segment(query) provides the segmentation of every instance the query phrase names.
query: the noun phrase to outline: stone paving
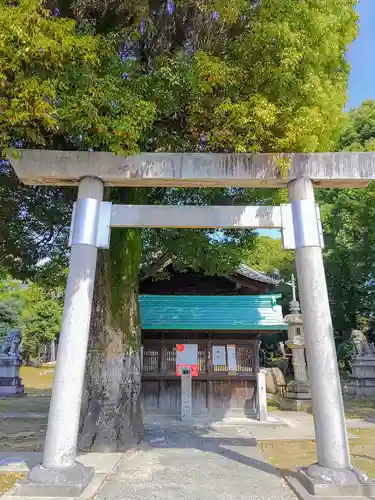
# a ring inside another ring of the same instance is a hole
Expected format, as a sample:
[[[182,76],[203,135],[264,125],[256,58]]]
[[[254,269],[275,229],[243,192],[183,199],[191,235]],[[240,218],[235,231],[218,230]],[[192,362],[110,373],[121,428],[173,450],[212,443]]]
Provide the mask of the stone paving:
[[[160,500],[223,500],[295,500],[296,498],[285,481],[274,468],[269,464],[256,446],[256,442],[249,430],[244,427],[229,425],[217,429],[203,428],[177,428],[167,429],[156,427],[147,430],[143,444],[137,450],[124,454],[89,454],[78,457],[81,462],[95,467],[96,473],[94,481],[79,500],[134,500]],[[8,466],[7,470],[20,470],[25,471],[41,459],[41,454],[1,453],[0,464],[7,457]],[[12,496],[11,491],[1,500],[28,500],[24,497]],[[13,460],[14,468],[8,459],[18,457],[24,458],[24,467]]]
[[[115,471],[107,480],[97,496],[98,500],[142,499],[165,500],[222,500],[292,500],[296,498],[285,482],[274,468],[265,459],[256,446],[256,442],[248,431],[230,426],[217,430],[201,429],[189,430],[177,430],[152,429],[147,432],[145,442],[139,450],[122,458]]]
[[[128,453],[90,454],[80,455],[79,460],[87,466],[94,466],[96,473],[95,478],[79,500],[144,500],[223,500],[293,500],[297,498],[279,473],[267,461],[256,445],[256,440],[290,439],[297,440],[314,438],[313,419],[310,414],[291,412],[272,412],[268,423],[261,423],[244,419],[235,419],[209,425],[202,424],[194,427],[190,427],[180,422],[168,419],[147,422],[145,440],[139,448]],[[26,472],[34,465],[41,462],[42,457],[41,453],[3,452],[0,456],[0,471]],[[347,427],[374,427],[373,423],[360,420],[347,420]],[[43,500],[12,496],[10,491],[2,500]],[[74,500],[65,498],[59,500]]]

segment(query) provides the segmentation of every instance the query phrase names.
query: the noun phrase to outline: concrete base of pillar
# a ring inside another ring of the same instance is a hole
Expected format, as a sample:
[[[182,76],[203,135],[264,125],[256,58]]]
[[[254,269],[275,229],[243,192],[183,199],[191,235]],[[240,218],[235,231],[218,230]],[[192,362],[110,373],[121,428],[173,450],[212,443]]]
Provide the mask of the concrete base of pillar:
[[[25,479],[18,481],[13,491],[13,496],[28,497],[79,497],[87,487],[94,476],[94,469],[87,467],[77,461],[72,467],[65,469],[47,469],[40,465],[33,467]]]
[[[358,499],[368,499],[375,498],[375,482],[357,469],[353,468],[343,470],[323,468],[318,464],[314,464],[307,468],[297,468],[298,474],[293,477],[287,477],[288,482],[295,491],[303,500],[312,499],[318,500],[339,498]]]
[[[301,399],[293,398],[289,399],[287,396],[286,398],[282,398],[280,401],[280,410],[289,411],[300,411],[310,413],[312,412],[312,403],[310,399]]]

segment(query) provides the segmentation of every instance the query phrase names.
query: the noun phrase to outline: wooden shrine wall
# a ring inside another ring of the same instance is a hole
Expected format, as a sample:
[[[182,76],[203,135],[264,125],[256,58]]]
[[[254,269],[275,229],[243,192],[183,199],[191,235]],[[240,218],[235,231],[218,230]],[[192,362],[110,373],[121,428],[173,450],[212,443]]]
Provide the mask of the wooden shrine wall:
[[[181,393],[180,382],[180,377],[176,376],[176,344],[198,344],[199,376],[193,378],[193,412],[198,413],[210,413],[219,417],[224,415],[232,410],[241,410],[250,415],[254,414],[256,409],[256,380],[259,369],[259,335],[255,332],[244,333],[232,332],[213,332],[209,333],[191,332],[187,335],[183,332],[148,332],[143,333],[143,356],[142,387],[143,407],[146,412],[158,412],[166,414],[179,414]],[[237,371],[228,374],[228,366],[214,366],[212,360],[212,345],[236,345]]]

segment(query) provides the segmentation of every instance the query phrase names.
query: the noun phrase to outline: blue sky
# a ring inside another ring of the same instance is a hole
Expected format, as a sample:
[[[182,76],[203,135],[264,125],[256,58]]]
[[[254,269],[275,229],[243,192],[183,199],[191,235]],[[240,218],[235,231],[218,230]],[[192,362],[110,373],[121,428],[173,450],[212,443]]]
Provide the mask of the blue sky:
[[[359,34],[356,39],[349,48],[347,57],[352,67],[349,82],[347,110],[359,106],[365,99],[375,99],[375,0],[359,0],[357,10],[360,16]],[[276,238],[280,238],[280,232],[273,230],[259,230],[260,234]]]
[[[348,53],[348,59],[352,66],[349,84],[348,99],[348,108],[357,107],[365,100],[370,98],[375,99],[375,4],[375,0],[359,0],[357,7],[360,17],[360,23],[359,34],[357,38],[350,47]]]

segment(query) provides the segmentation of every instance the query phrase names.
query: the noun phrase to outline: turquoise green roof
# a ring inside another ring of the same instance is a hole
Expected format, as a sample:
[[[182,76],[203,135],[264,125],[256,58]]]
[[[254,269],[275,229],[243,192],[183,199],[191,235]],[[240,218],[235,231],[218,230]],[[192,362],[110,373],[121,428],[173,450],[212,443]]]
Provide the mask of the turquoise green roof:
[[[275,303],[282,296],[273,294],[274,295],[234,296],[198,296],[176,295],[140,295],[140,306],[141,324],[143,329],[179,330],[284,330],[288,327],[283,320],[281,307]]]

